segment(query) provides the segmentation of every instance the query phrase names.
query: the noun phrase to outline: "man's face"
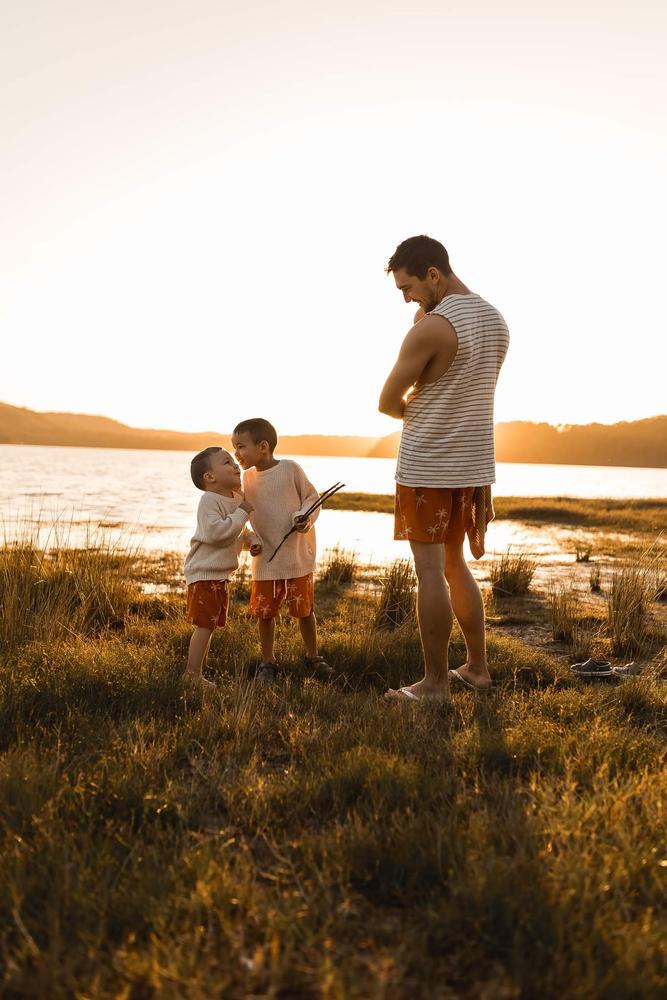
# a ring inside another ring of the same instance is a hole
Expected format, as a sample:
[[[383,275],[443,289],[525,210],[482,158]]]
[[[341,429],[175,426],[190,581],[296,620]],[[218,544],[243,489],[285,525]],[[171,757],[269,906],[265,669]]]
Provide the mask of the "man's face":
[[[394,272],[395,285],[401,291],[406,302],[416,302],[427,312],[431,311],[441,301],[442,295],[438,288],[441,273],[435,268],[429,268],[424,279],[420,279],[414,275],[410,275],[405,269],[400,269]]]
[[[209,469],[205,475],[206,481],[209,487],[218,487],[227,490],[239,490],[241,481],[240,470],[230,454],[225,449],[215,453],[209,458]]]
[[[250,469],[265,458],[267,446],[266,442],[260,442],[256,445],[248,431],[242,433],[232,435],[232,442],[236,459],[240,465],[245,470]]]

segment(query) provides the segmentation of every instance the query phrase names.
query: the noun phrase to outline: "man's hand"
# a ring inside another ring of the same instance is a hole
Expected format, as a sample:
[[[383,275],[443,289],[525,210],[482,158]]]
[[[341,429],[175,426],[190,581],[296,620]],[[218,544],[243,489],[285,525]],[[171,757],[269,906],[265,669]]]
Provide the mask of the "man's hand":
[[[299,533],[306,533],[310,528],[310,519],[303,515],[299,515],[294,517],[294,526]]]
[[[249,552],[250,551],[251,556],[258,556],[263,551],[263,546],[261,542],[256,542],[251,545]]]
[[[253,512],[254,508],[250,502],[244,499],[239,505],[239,509],[241,509],[249,514]]]

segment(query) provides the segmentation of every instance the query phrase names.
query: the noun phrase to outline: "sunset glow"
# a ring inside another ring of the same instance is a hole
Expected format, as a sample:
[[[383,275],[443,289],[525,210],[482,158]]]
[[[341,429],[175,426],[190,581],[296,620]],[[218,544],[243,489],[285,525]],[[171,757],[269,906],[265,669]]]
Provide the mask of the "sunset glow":
[[[413,314],[382,269],[399,240],[424,231],[446,244],[457,276],[501,310],[513,340],[498,388],[496,417],[565,423],[635,419],[664,412],[664,264],[667,73],[664,50],[666,6],[644,0],[624,10],[590,0],[568,5],[470,3],[463,9],[429,0],[411,14],[365,0],[325,8],[290,0],[285,4],[62,2],[56,7],[30,0],[4,12],[1,51],[3,160],[1,265],[4,344],[0,400],[35,409],[102,413],[136,426],[228,431],[241,418],[262,412],[284,433],[388,434],[398,425],[377,412],[377,395]]]

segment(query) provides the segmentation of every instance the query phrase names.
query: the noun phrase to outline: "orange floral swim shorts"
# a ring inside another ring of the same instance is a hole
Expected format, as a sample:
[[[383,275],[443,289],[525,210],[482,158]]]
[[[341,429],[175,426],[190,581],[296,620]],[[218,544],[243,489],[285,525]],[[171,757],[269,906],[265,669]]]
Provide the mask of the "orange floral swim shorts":
[[[228,580],[205,580],[188,585],[187,592],[187,598],[186,621],[196,626],[213,630],[218,627],[224,627],[226,622],[228,606]]]
[[[493,511],[490,486],[457,488],[413,487],[396,484],[394,539],[436,543],[461,544],[467,534],[473,556],[479,559],[484,553],[484,536],[488,522],[493,519]]]
[[[256,617],[263,619],[271,619],[277,617],[283,600],[287,601],[288,609],[291,616],[297,618],[304,618],[309,616],[313,610],[314,603],[313,580],[313,573],[301,577],[283,580],[253,581],[251,589],[250,606],[251,610]]]

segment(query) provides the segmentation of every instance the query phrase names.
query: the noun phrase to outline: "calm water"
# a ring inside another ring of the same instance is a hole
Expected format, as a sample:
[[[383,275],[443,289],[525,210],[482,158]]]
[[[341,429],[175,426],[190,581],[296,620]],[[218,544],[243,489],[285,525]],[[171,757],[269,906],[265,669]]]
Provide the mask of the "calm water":
[[[49,530],[54,543],[68,535],[77,544],[94,530],[114,539],[131,539],[149,549],[186,550],[193,529],[199,494],[189,478],[189,452],[0,445],[0,508],[6,537],[14,537],[27,522],[51,526],[41,530],[42,541]],[[667,497],[667,469],[652,469],[510,464],[499,463],[495,495],[640,498]],[[392,541],[392,519],[389,515],[357,512],[323,511],[317,523],[319,551],[337,545],[356,549],[363,560],[380,562],[408,554],[407,544]],[[342,479],[350,492],[394,493],[394,459],[295,456],[320,491]],[[547,559],[554,546],[555,534],[506,522],[490,525],[488,540],[489,552],[518,542],[540,550]]]

